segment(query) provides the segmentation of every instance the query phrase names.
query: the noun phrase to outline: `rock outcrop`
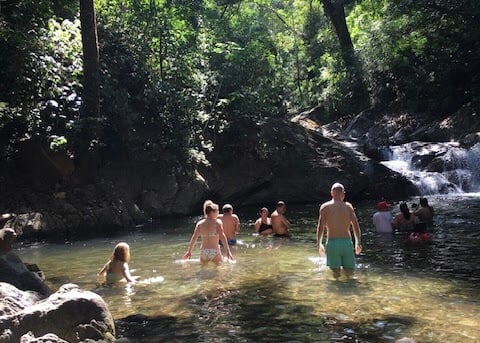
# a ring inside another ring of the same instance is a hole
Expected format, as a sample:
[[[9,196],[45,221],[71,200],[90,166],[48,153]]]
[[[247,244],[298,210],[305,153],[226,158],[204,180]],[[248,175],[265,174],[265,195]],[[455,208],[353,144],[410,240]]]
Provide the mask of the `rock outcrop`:
[[[12,285],[0,281],[0,296],[2,300],[0,307],[0,343],[18,342],[114,342],[115,330],[113,319],[105,303],[101,297],[93,292],[81,290],[78,286],[71,284],[64,285],[55,293],[44,299],[36,292],[20,290]]]
[[[21,290],[28,291],[34,291],[44,296],[51,294],[51,291],[39,275],[40,274],[31,271],[14,252],[10,252],[1,256],[0,257],[0,282],[5,282],[10,284]]]
[[[304,126],[307,119],[294,122],[277,118],[263,118],[261,122],[246,121],[231,123],[229,128],[216,136],[211,150],[193,152],[187,162],[170,153],[155,150],[141,151],[135,146],[128,147],[121,155],[107,159],[103,155],[104,163],[92,164],[95,168],[74,168],[71,174],[51,173],[45,180],[50,186],[37,187],[41,180],[39,173],[52,163],[39,164],[38,158],[29,162],[24,160],[22,173],[6,176],[6,183],[13,185],[25,182],[24,191],[12,192],[4,208],[14,210],[19,214],[12,225],[21,240],[56,239],[78,239],[113,233],[146,223],[151,219],[171,215],[182,215],[196,213],[206,198],[211,198],[218,202],[231,202],[237,207],[245,205],[271,204],[281,199],[289,203],[321,202],[328,198],[331,184],[338,181],[343,183],[348,189],[349,199],[381,198],[388,187],[399,199],[411,195],[411,186],[406,179],[378,165],[371,153],[376,150],[376,146],[367,151],[369,142],[380,144],[383,140],[383,135],[366,141],[358,137],[374,127],[368,115],[359,116],[345,132],[338,128],[333,135],[326,134],[326,130],[310,119],[309,123],[317,126],[316,130]],[[351,148],[343,140],[342,135],[365,143],[365,149]]]

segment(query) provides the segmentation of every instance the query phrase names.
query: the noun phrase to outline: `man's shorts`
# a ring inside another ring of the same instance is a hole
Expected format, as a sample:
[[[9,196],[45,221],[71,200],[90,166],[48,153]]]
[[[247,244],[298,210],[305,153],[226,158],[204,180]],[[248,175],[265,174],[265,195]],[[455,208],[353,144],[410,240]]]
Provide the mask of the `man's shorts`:
[[[355,269],[355,257],[353,247],[352,238],[330,238],[326,243],[325,250],[326,248],[327,266],[331,268],[340,268]]]

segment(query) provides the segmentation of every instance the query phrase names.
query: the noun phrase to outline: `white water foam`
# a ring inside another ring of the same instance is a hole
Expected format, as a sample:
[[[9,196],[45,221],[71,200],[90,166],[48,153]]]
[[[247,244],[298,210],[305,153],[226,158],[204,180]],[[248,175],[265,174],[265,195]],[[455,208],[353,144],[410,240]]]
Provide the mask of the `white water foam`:
[[[380,162],[385,166],[403,175],[414,183],[422,194],[428,195],[435,194],[460,193],[471,192],[480,192],[480,142],[469,149],[462,148],[459,144],[454,142],[444,143],[435,143],[413,142],[407,144],[389,147],[385,155],[386,161]]]

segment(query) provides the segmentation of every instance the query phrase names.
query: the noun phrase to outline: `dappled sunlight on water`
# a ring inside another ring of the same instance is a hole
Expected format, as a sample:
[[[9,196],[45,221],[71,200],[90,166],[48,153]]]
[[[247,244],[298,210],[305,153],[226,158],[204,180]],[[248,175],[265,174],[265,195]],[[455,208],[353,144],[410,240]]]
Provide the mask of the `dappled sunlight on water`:
[[[366,203],[357,207],[363,231],[364,251],[357,259],[358,267],[354,280],[334,280],[325,264],[325,259],[317,255],[315,231],[318,207],[289,208],[288,214],[294,225],[291,240],[252,236],[247,221],[255,218],[244,219],[240,239],[243,243],[233,248],[236,263],[226,263],[218,267],[210,266],[202,268],[199,262],[199,244],[195,250],[191,261],[182,261],[181,257],[185,251],[196,218],[186,221],[173,230],[161,223],[125,236],[59,245],[53,244],[38,244],[19,248],[20,257],[27,262],[37,263],[44,271],[50,283],[57,287],[70,281],[98,293],[104,298],[117,322],[118,334],[149,342],[165,341],[202,342],[228,341],[235,342],[307,341],[330,342],[353,339],[363,342],[392,342],[399,337],[410,336],[421,342],[480,342],[479,326],[480,320],[479,270],[480,260],[479,197],[441,198],[431,200],[435,207],[437,218],[433,241],[409,244],[404,236],[379,237],[372,231],[370,219],[373,211]],[[115,244],[123,240],[130,244],[132,257],[130,264],[132,274],[141,276],[144,281],[134,285],[118,284],[111,287],[101,286],[96,274],[108,258]],[[240,218],[247,218],[247,214],[239,212]]]

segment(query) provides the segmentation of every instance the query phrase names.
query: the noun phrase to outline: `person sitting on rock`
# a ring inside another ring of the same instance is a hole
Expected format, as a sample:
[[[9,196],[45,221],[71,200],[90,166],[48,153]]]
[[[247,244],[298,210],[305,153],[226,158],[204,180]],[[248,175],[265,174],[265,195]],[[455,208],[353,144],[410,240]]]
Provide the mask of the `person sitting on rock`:
[[[15,231],[11,228],[2,228],[4,229],[0,229],[0,255],[2,255],[6,254],[12,250],[12,247],[15,240],[17,236]]]
[[[130,274],[129,267],[128,263],[130,259],[130,249],[128,244],[124,242],[119,242],[115,247],[111,257],[109,261],[103,266],[98,275],[102,277],[106,277],[106,283],[111,284],[124,279],[128,282],[134,283],[138,277],[134,277]]]

